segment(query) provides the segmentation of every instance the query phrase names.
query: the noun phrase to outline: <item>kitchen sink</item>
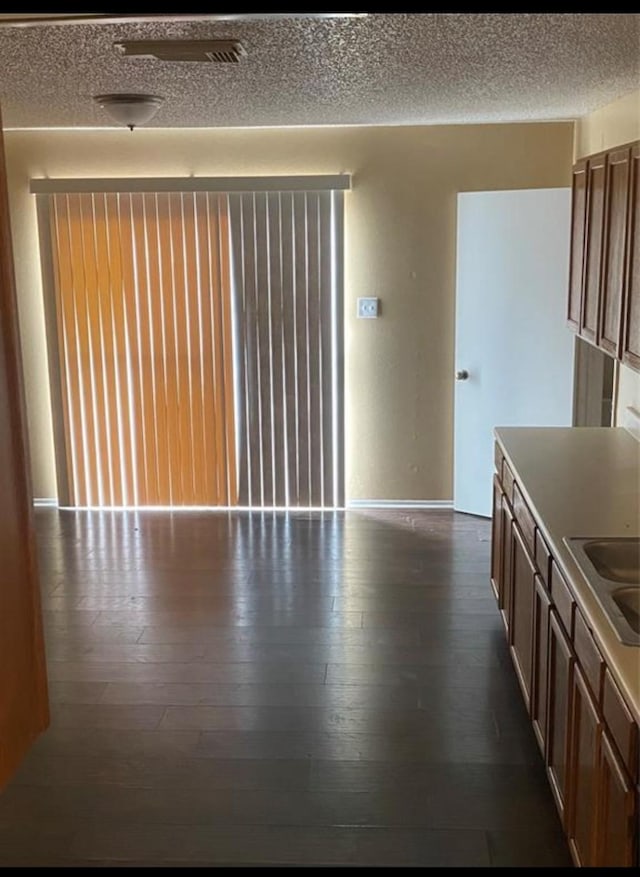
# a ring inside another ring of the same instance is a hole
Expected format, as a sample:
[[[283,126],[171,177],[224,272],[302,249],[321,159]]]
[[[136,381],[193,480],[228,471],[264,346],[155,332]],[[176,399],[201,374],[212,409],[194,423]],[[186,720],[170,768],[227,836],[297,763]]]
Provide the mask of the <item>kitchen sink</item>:
[[[612,598],[633,630],[640,635],[640,586],[617,589],[612,594]]]
[[[640,537],[566,537],[564,541],[621,642],[627,645],[640,646]]]
[[[628,584],[640,584],[640,539],[626,538],[624,539],[612,539],[590,540],[584,543],[584,552],[592,563],[599,575],[612,581]]]

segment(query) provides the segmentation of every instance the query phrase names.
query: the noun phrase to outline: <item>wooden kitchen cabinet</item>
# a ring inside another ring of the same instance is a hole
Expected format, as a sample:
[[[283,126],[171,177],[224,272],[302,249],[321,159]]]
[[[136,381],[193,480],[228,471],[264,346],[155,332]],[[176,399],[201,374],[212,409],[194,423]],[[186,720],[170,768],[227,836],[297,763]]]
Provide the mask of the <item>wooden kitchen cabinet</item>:
[[[596,822],[595,865],[602,867],[631,867],[636,863],[638,823],[637,798],[632,784],[617,755],[614,747],[606,731],[601,736],[598,758],[598,797]]]
[[[637,864],[639,820],[639,728],[606,660],[578,595],[560,567],[547,533],[524,497],[528,495],[516,472],[510,469],[500,448],[496,448],[496,474],[494,481],[491,581],[504,619],[511,657],[530,715],[537,742],[544,756],[548,777],[575,864],[611,866]]]
[[[587,176],[587,201],[584,252],[584,273],[580,327],[581,336],[592,343],[597,344],[600,306],[605,194],[607,156],[604,154],[591,158],[588,163]]]
[[[534,590],[533,644],[532,657],[532,684],[530,712],[535,735],[543,755],[546,751],[546,738],[548,687],[548,664],[549,630],[551,601],[541,576],[536,574]]]
[[[565,808],[567,781],[568,734],[571,709],[572,683],[574,656],[569,642],[562,628],[558,615],[552,609],[550,614],[548,665],[547,742],[547,771],[561,819],[565,824]]]
[[[584,159],[579,161],[574,165],[572,177],[572,195],[570,268],[567,318],[569,323],[577,332],[580,328],[582,308],[583,268],[587,203],[587,183],[588,161]]]
[[[625,303],[624,336],[622,356],[623,362],[640,371],[640,144],[635,144],[631,151],[630,186],[628,229],[628,240],[627,277]]]
[[[567,311],[567,322],[580,336],[636,370],[640,370],[640,143],[636,142],[580,159],[574,166],[572,180],[572,211],[570,241],[570,264]]]
[[[610,152],[607,163],[605,193],[603,263],[599,327],[599,347],[616,358],[621,355],[622,334],[624,318],[623,301],[625,286],[625,273],[627,233],[629,224],[628,219],[629,182],[631,158],[630,148]]]
[[[529,556],[519,525],[515,521],[512,525],[512,553],[510,627],[510,650],[527,708],[530,709],[532,670],[534,588],[535,569]]]
[[[580,866],[593,866],[595,862],[595,852],[598,775],[598,756],[602,726],[597,707],[579,667],[574,665],[572,678],[571,713],[567,785],[569,794],[569,803],[567,807],[567,832],[574,859]]]

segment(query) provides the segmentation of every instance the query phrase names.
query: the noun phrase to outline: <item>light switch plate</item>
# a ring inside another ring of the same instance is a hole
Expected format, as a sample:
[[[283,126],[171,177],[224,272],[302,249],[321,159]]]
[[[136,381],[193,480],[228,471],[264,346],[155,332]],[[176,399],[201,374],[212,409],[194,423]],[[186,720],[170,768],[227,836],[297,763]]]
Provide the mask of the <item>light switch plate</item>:
[[[379,298],[375,297],[359,297],[357,300],[357,318],[373,319],[379,316],[380,305]]]

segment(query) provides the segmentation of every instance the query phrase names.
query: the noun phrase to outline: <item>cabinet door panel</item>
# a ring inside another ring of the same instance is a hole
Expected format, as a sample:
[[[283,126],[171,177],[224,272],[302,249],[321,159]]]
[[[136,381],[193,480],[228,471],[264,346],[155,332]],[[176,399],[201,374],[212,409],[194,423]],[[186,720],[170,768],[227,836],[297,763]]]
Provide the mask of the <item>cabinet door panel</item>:
[[[599,347],[614,356],[620,356],[622,336],[623,301],[625,282],[626,243],[628,223],[630,148],[609,153],[606,172],[607,178],[605,201],[605,216],[601,307],[600,316]]]
[[[628,365],[640,371],[640,145],[636,144],[632,150],[628,237],[628,255],[623,353],[623,361]]]
[[[572,698],[569,755],[569,774],[567,782],[568,801],[567,806],[568,835],[572,853],[577,864],[581,866],[591,866],[595,864],[595,836],[597,801],[597,777],[599,744],[602,728],[597,709],[580,669],[576,665],[574,669]]]
[[[533,629],[533,601],[535,569],[529,557],[522,534],[515,520],[512,526],[512,581],[510,639],[511,653],[527,707],[529,709],[531,693]]]
[[[588,169],[588,192],[585,240],[585,259],[584,282],[580,334],[589,341],[597,343],[601,281],[606,173],[606,155],[590,158]]]
[[[503,588],[502,577],[503,555],[503,532],[502,489],[498,477],[494,475],[493,488],[492,536],[491,557],[491,582],[499,607],[503,607]]]
[[[569,642],[563,630],[558,616],[552,607],[550,614],[548,665],[547,748],[547,769],[552,789],[563,824],[565,823],[565,805],[567,770],[567,737],[570,726],[570,715],[574,658]]]
[[[507,639],[510,643],[511,608],[512,596],[512,568],[513,562],[512,551],[512,528],[514,524],[513,516],[509,504],[503,494],[502,509],[502,516],[503,520],[502,531],[503,546],[502,551],[502,601],[503,599],[502,612],[503,620],[507,633]]]
[[[634,865],[639,831],[637,800],[633,787],[617,756],[606,732],[602,735],[599,755],[598,778],[599,789],[596,840],[596,865],[603,867],[629,867]]]
[[[548,682],[549,617],[551,602],[540,575],[535,575],[534,606],[533,653],[531,715],[536,738],[543,754],[546,750],[546,734]]]
[[[576,163],[573,170],[572,183],[572,207],[569,288],[567,318],[570,325],[577,331],[580,327],[582,304],[583,276],[583,266],[587,197],[587,171],[588,163],[585,159]]]

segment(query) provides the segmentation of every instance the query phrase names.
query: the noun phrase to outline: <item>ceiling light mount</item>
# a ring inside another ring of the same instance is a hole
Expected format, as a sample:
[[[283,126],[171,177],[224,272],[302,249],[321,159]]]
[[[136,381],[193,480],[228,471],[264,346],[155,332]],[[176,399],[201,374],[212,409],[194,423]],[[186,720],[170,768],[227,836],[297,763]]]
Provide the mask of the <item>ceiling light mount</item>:
[[[141,125],[149,121],[156,113],[164,101],[164,97],[148,94],[124,93],[113,93],[94,96],[93,100],[102,108],[117,122],[128,127],[133,131],[134,127]]]

